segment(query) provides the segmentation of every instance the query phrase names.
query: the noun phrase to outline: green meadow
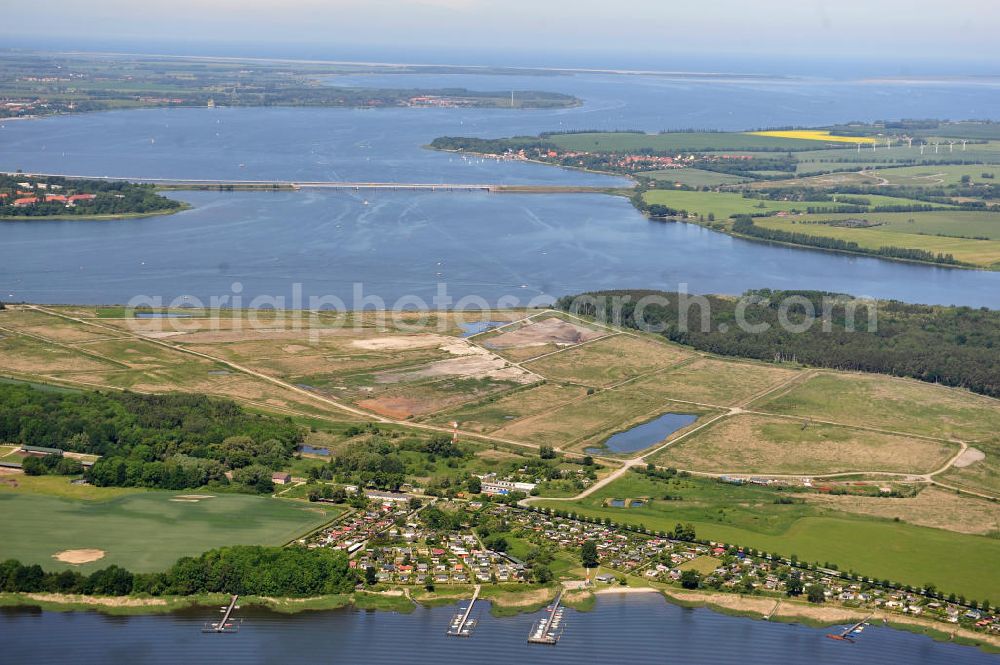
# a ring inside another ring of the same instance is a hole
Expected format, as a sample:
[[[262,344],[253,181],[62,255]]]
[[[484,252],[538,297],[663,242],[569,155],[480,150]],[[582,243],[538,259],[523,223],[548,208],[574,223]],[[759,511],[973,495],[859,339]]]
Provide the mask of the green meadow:
[[[302,502],[239,494],[218,494],[210,491],[190,490],[185,492],[145,491],[112,494],[108,500],[81,500],[13,490],[5,486],[0,492],[0,513],[3,517],[4,537],[0,544],[0,560],[12,558],[28,563],[37,563],[48,569],[75,568],[85,573],[114,563],[139,573],[164,570],[182,556],[194,555],[219,546],[241,544],[281,545],[336,517],[340,509],[316,506]],[[58,552],[75,549],[100,549],[106,554],[98,561],[77,566],[62,563],[53,558]],[[101,490],[91,488],[90,496],[101,496]],[[193,499],[184,497],[208,495],[212,498]]]
[[[864,575],[919,586],[931,581],[947,593],[953,592],[981,600],[1000,598],[1000,539],[963,534],[882,519],[827,512],[817,506],[801,503],[777,504],[778,493],[765,488],[729,485],[707,480],[677,478],[672,481],[653,480],[633,472],[580,501],[536,501],[536,505],[575,512],[659,531],[669,531],[679,522],[694,524],[698,537],[760,549],[813,562],[837,564],[841,570],[851,570]],[[642,507],[618,508],[605,505],[606,499],[648,497],[652,500]],[[668,493],[674,500],[662,499]]]
[[[751,214],[755,215],[785,211],[796,211],[805,212],[810,207],[837,207],[836,201],[779,201],[748,198],[736,192],[659,190],[650,190],[643,195],[646,203],[664,205],[679,210],[685,210],[690,213],[707,216],[711,213],[720,220],[739,214]],[[904,198],[879,195],[865,195],[864,198],[869,200],[872,206],[926,204],[922,202]],[[912,218],[917,213],[908,213]]]

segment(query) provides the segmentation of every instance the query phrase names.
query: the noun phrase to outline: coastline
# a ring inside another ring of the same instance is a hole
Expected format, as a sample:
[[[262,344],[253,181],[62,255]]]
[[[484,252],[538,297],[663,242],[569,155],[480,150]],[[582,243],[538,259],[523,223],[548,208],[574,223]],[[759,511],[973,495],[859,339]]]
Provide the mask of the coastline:
[[[597,589],[564,589],[563,604],[577,611],[586,612],[595,609],[599,596],[623,595],[630,596],[654,594],[664,598],[665,602],[685,608],[702,608],[730,616],[781,623],[800,624],[815,628],[837,626],[865,620],[892,628],[926,636],[938,641],[974,647],[988,653],[1000,653],[1000,636],[981,633],[920,617],[827,604],[815,605],[787,597],[749,596],[710,591],[646,586],[609,586]],[[108,597],[50,593],[20,593],[0,592],[0,608],[32,607],[51,612],[91,611],[113,616],[155,615],[203,607],[214,607],[229,601],[227,594],[206,594],[182,597]],[[353,606],[357,609],[410,613],[419,605],[427,607],[455,604],[471,595],[471,588],[457,587],[438,593],[396,588],[380,591],[298,598],[243,596],[240,603],[288,615],[309,611],[328,611]],[[555,597],[558,587],[549,586],[515,591],[498,587],[485,589],[481,597],[491,604],[491,616],[501,618],[540,611]]]
[[[994,267],[986,265],[964,264],[951,264],[878,255],[872,252],[844,250],[782,241],[757,238],[734,232],[727,228],[717,228],[695,221],[673,217],[658,217],[651,215],[631,201],[634,209],[651,221],[694,224],[705,229],[743,240],[798,249],[810,250],[918,265],[942,268],[989,272],[1000,272],[1000,266]],[[639,183],[632,175],[596,170],[583,167],[565,166],[537,159],[527,158],[519,161],[592,174],[623,178],[633,181],[634,187]],[[426,149],[441,152],[489,157],[487,154],[457,149],[435,148],[425,144]],[[615,196],[628,196],[627,191],[634,191],[624,188],[617,188],[618,191],[594,192]]]
[[[159,216],[167,216],[192,209],[192,205],[182,202],[181,206],[168,210],[139,213],[126,213],[103,215],[61,215],[39,216],[19,216],[15,215],[7,216],[0,215],[0,222],[9,222],[24,221],[28,222],[61,221],[115,221],[144,218]]]

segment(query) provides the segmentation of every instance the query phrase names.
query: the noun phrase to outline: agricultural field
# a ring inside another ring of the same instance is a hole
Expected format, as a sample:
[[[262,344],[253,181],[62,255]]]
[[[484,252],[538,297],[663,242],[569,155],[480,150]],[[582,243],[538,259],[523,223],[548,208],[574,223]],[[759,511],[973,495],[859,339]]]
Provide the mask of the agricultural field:
[[[870,144],[875,143],[876,139],[870,137],[833,135],[828,130],[815,130],[807,129],[805,130],[774,130],[750,132],[751,135],[779,138],[792,139],[800,139],[833,143]]]
[[[165,570],[179,557],[198,554],[214,547],[236,544],[280,545],[335,518],[341,512],[338,508],[257,496],[205,492],[129,491],[115,496],[116,490],[98,489],[114,498],[94,501],[36,493],[0,482],[0,510],[4,515],[4,537],[0,547],[0,559],[15,558],[27,563],[38,563],[47,569],[73,568],[88,572],[114,563],[137,572]],[[52,478],[68,485],[66,478]],[[80,563],[72,564],[74,554]]]
[[[923,187],[954,186],[962,184],[962,178],[968,176],[970,183],[994,183],[996,174],[1000,169],[990,165],[937,165],[930,164],[926,165],[879,169],[873,171],[872,175],[893,186]]]
[[[678,523],[692,523],[699,537],[743,545],[789,556],[795,553],[801,560],[838,563],[842,570],[854,570],[862,574],[920,586],[931,580],[940,587],[972,597],[1000,597],[1000,576],[994,563],[1000,556],[1000,540],[871,516],[852,514],[807,503],[776,504],[775,499],[784,495],[768,488],[730,485],[711,480],[679,477],[669,481],[653,479],[631,472],[583,499],[572,501],[536,500],[536,505],[571,511],[660,531],[669,531]],[[651,501],[640,507],[617,508],[606,505],[608,499],[639,496],[651,497]],[[657,498],[669,494],[672,501]]]
[[[776,217],[758,218],[754,220],[754,225],[763,228],[837,239],[856,243],[861,247],[874,250],[887,246],[924,250],[933,254],[951,254],[959,261],[984,268],[995,269],[1000,263],[1000,214],[965,210],[909,213],[814,214],[780,218]],[[854,220],[863,219],[870,226],[844,226],[845,220]]]
[[[658,465],[720,474],[745,473],[770,474],[825,474],[858,471],[872,471],[896,473],[928,473],[939,469],[960,450],[958,446],[915,438],[797,420],[752,414],[742,414],[718,421],[681,441],[664,449],[651,459]]]
[[[642,173],[643,177],[648,177],[662,183],[673,184],[678,183],[685,186],[696,188],[738,184],[748,182],[748,178],[701,169],[688,167],[688,168],[669,169],[653,171],[646,171]]]
[[[793,154],[800,164],[815,164],[826,170],[849,167],[856,163],[882,164],[887,167],[896,166],[909,166],[915,163],[928,163],[960,161],[988,164],[1000,164],[1000,141],[993,140],[985,143],[969,143],[963,152],[960,142],[952,149],[945,139],[937,140],[940,144],[936,153],[933,145],[936,139],[927,138],[929,145],[925,146],[922,155],[919,144],[924,140],[916,141],[909,147],[897,141],[891,148],[885,149],[884,144],[876,145],[874,150],[864,146],[859,152],[855,146],[841,148],[797,151]]]
[[[674,132],[653,134],[626,132],[595,132],[546,135],[543,140],[567,150],[598,152],[631,152],[650,150],[658,152],[732,150],[817,150],[821,144],[812,139],[792,138],[745,133],[701,132]]]
[[[660,204],[678,210],[684,210],[691,214],[703,216],[713,215],[720,220],[737,215],[755,215],[795,211],[805,213],[809,207],[834,207],[838,204],[834,201],[788,201],[747,198],[740,193],[732,192],[667,190],[650,190],[644,194],[645,202],[652,205]],[[901,205],[924,205],[922,201],[881,195],[865,195],[864,198],[869,199],[872,206]],[[768,183],[771,187],[777,183]]]

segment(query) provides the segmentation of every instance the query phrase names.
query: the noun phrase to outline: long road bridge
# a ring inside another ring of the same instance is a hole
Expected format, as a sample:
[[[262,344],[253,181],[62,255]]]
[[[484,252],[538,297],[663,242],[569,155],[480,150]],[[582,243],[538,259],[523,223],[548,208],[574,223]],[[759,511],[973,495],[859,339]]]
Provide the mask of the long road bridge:
[[[394,182],[340,181],[242,180],[234,179],[191,179],[77,175],[45,173],[3,172],[11,177],[41,178],[56,177],[60,178],[98,180],[113,182],[135,182],[152,184],[164,189],[181,190],[198,190],[255,191],[318,189],[350,191],[368,191],[372,190],[391,191],[472,191],[524,193],[605,193],[617,188],[605,187],[549,185],[523,185],[468,183],[416,183]]]

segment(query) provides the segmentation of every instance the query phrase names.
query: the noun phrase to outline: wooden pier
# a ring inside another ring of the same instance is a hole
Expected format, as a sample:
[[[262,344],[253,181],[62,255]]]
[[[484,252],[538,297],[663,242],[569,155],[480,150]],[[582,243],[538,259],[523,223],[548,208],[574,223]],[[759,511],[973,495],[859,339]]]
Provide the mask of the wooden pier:
[[[562,632],[562,610],[560,607],[561,597],[563,592],[560,590],[553,602],[548,608],[549,615],[534,625],[528,637],[527,643],[555,645],[558,641]]]
[[[826,635],[827,638],[841,641],[854,642],[853,636],[861,633],[871,617],[871,615],[868,617],[850,626],[838,634],[831,633]]]
[[[466,609],[462,612],[455,614],[447,632],[448,636],[463,637],[470,637],[477,622],[475,619],[470,619],[474,604],[477,599],[481,589],[481,586],[477,584],[474,589],[474,593]]]
[[[209,633],[233,633],[238,632],[238,625],[229,622],[234,611],[238,607],[236,604],[239,596],[234,593],[228,606],[221,609],[223,616],[219,622],[210,622],[203,627],[202,632]]]

